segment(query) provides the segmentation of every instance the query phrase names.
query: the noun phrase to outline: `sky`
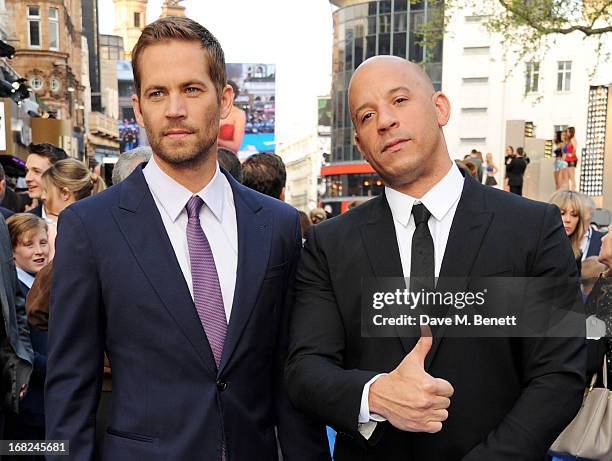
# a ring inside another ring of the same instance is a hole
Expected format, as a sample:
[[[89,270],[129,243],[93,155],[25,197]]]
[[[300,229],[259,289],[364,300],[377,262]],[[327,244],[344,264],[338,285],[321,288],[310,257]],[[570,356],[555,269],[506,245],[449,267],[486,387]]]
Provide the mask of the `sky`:
[[[332,35],[332,7],[328,0],[187,0],[181,3],[186,9],[186,15],[208,28],[219,40],[225,52],[226,62],[256,62],[276,64],[276,141],[283,144],[295,142],[316,131],[317,117],[317,96],[330,94],[331,85]],[[98,0],[100,33],[112,35],[114,22],[113,0]],[[160,16],[162,0],[149,0],[147,8],[147,22],[152,22]]]

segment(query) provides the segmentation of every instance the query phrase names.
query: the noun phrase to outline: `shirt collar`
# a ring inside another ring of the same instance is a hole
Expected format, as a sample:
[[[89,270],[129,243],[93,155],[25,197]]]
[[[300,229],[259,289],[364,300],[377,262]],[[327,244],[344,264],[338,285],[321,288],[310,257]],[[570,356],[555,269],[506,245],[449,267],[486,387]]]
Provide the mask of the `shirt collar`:
[[[152,157],[143,171],[150,189],[173,222],[175,222],[181,214],[190,198],[194,195],[199,196],[210,210],[218,221],[222,221],[224,202],[225,197],[223,180],[225,179],[219,168],[217,162],[215,173],[212,179],[202,190],[195,194],[190,191],[163,172]]]
[[[17,277],[18,275],[18,280],[25,284],[28,288],[31,288],[34,281],[34,276],[17,266],[16,265]]]
[[[459,199],[463,188],[464,178],[457,167],[454,162],[447,174],[430,190],[420,199],[418,199],[385,186],[385,194],[391,210],[394,219],[407,228],[412,211],[412,207],[417,201],[423,204],[432,214],[437,221],[441,221]]]

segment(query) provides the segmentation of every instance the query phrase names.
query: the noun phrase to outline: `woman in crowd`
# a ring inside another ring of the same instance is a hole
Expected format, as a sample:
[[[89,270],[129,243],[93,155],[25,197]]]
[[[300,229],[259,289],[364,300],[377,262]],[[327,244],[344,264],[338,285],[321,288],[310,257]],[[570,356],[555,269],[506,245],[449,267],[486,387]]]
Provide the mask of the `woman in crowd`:
[[[12,440],[45,440],[44,395],[44,383],[46,374],[47,352],[47,332],[30,325],[30,337],[34,353],[34,365],[26,395],[21,402],[19,414],[8,413],[7,417],[6,431],[4,438]],[[49,248],[47,232],[47,225],[43,219],[30,213],[19,213],[11,216],[7,220],[18,279],[18,295],[24,301],[33,283],[35,277],[48,262],[49,254]],[[32,456],[19,457],[24,460],[36,459]]]
[[[576,183],[575,175],[576,167],[578,161],[577,152],[578,148],[577,141],[575,135],[575,127],[569,127],[565,130],[566,136],[566,141],[563,150],[568,167],[568,181],[570,190],[577,190]]]
[[[226,148],[237,154],[241,144],[245,133],[246,119],[246,113],[234,104],[231,109],[229,116],[221,121],[218,138],[218,148]],[[228,84],[232,87],[234,95],[234,102],[239,93],[240,92],[235,82],[229,80]]]
[[[560,210],[561,216],[566,234],[570,240],[580,274],[582,253],[581,245],[585,230],[584,222],[586,218],[585,209],[583,205],[583,201],[577,192],[565,189],[560,189],[554,193],[549,202],[558,206]]]
[[[563,148],[564,150],[566,136],[565,131],[557,131],[555,134],[555,148],[554,153],[555,157],[554,166],[554,172],[553,172],[556,190],[569,188],[568,179],[569,179],[568,164],[564,159]]]
[[[90,172],[83,163],[75,159],[67,159],[57,162],[43,174],[42,178],[43,188],[43,193],[41,197],[45,204],[45,208],[52,221],[56,223],[59,215],[65,208],[76,201],[87,197],[103,190],[106,188],[105,184],[102,178],[94,173]],[[51,252],[50,259],[53,259],[55,237],[57,232],[57,225],[49,223],[49,239],[51,246]]]
[[[498,170],[497,166],[494,162],[492,153],[486,153],[486,176],[485,185],[491,186],[495,186],[498,184],[495,178],[496,173],[497,174]]]
[[[587,344],[587,374],[585,382],[589,383],[595,373],[597,377],[594,387],[603,387],[602,365],[605,359],[607,363],[608,383],[612,382],[612,234],[612,224],[607,233],[602,239],[602,244],[597,262],[601,263],[600,269],[596,275],[596,281],[589,294],[586,303],[586,314],[589,319],[594,316],[604,325],[605,331],[599,331],[597,335],[598,339],[588,339]],[[590,461],[568,455],[553,455],[552,461]],[[610,458],[590,460],[591,461],[606,461]],[[587,258],[586,263],[592,258]],[[588,277],[593,276],[589,273]]]

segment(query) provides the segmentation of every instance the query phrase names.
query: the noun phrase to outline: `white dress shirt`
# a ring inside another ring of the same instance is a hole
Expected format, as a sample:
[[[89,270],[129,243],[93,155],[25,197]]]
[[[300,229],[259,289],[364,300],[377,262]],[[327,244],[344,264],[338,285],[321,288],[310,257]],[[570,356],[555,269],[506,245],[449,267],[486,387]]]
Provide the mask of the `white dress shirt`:
[[[237,224],[233,193],[229,182],[218,166],[212,179],[204,189],[194,194],[164,173],[152,157],[143,171],[144,176],[160,214],[186,282],[193,298],[193,287],[189,253],[186,232],[188,217],[185,207],[190,198],[195,195],[199,196],[204,202],[199,214],[201,226],[209,242],[213,255],[219,279],[227,321],[229,322],[235,290],[238,250]]]
[[[433,214],[427,223],[434,243],[435,277],[439,276],[442,263],[452,224],[463,187],[464,179],[457,166],[453,164],[447,174],[429,191],[420,200],[385,186],[385,195],[392,214],[404,277],[410,277],[411,261],[412,238],[416,228],[412,212],[412,208],[415,203],[421,203]],[[385,421],[380,415],[370,414],[368,400],[370,385],[383,374],[378,374],[364,386],[358,422],[360,423],[359,431],[368,439],[375,429],[376,421]]]
[[[582,239],[581,244],[582,256],[581,261],[585,261],[590,244],[590,243],[592,236],[592,228],[589,226]]]
[[[35,277],[21,268],[17,266],[16,265],[16,269],[18,280],[25,284],[30,290],[32,286],[34,281]]]

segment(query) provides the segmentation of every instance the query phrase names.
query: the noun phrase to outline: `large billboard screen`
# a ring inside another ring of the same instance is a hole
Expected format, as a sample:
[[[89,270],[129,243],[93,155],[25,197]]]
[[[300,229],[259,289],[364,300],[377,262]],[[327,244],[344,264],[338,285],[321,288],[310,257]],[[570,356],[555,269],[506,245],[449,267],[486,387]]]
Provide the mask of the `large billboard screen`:
[[[244,133],[238,149],[239,158],[244,159],[256,152],[275,152],[275,74],[276,70],[274,64],[251,63],[226,63],[228,81],[235,83],[238,89],[238,94],[235,100],[233,110],[238,109],[244,111]],[[236,139],[242,133],[233,133],[233,128],[223,127],[227,120],[221,120],[220,133],[220,138],[224,137]],[[221,146],[224,141],[220,141]]]

